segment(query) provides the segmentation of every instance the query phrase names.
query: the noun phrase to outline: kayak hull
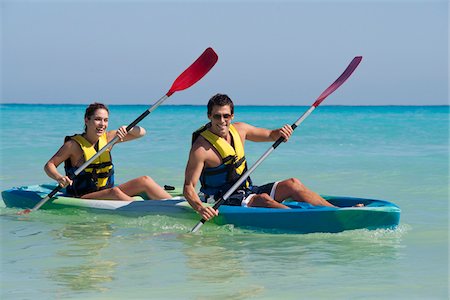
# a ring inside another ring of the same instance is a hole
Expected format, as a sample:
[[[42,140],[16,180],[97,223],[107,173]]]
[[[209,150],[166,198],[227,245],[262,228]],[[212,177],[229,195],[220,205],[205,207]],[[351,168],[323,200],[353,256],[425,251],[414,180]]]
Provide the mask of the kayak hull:
[[[394,229],[399,225],[401,209],[389,201],[349,197],[325,196],[323,197],[340,208],[314,206],[302,202],[284,201],[291,209],[251,208],[222,205],[219,209],[219,216],[210,221],[220,225],[231,224],[237,227],[267,232],[294,233],[307,233],[322,232],[335,233],[347,230],[364,229]],[[165,215],[199,220],[199,216],[193,210],[184,198],[175,195],[180,192],[172,191],[173,198],[165,200],[144,200],[138,196],[135,201],[99,200],[83,199],[68,197],[61,193],[56,194],[54,198],[46,203],[41,209],[58,209],[70,207],[123,215],[137,216],[152,215]],[[53,189],[55,185],[35,185],[31,186],[14,188],[2,192],[3,201],[7,207],[22,208],[32,208]],[[360,203],[364,204],[364,207],[352,207]]]

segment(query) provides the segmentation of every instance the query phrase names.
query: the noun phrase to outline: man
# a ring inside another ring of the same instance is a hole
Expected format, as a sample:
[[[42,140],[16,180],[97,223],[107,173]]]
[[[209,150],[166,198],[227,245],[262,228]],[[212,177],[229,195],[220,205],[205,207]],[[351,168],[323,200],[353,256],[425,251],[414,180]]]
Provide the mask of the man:
[[[247,169],[244,151],[244,142],[248,140],[256,142],[271,142],[283,137],[287,142],[293,131],[290,125],[286,125],[279,129],[271,130],[257,127],[241,122],[231,123],[234,117],[234,104],[228,96],[223,94],[218,94],[209,99],[207,115],[210,122],[195,132],[194,131],[192,144],[185,172],[184,195],[192,207],[206,220],[218,215],[218,211],[208,206],[203,206],[201,201],[195,190],[196,184],[200,179],[201,185],[201,191],[205,194],[205,198],[213,197],[217,200],[232,186]],[[249,177],[223,204],[228,205],[279,208],[289,208],[280,202],[289,198],[299,202],[307,202],[313,205],[328,206],[334,206],[319,195],[305,187],[296,177],[260,186],[253,186]]]

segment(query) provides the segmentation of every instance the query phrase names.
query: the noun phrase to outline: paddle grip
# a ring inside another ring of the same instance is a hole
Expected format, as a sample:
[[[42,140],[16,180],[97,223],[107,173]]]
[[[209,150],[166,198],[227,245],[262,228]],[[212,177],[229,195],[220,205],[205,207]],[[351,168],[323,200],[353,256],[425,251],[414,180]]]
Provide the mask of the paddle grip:
[[[191,233],[195,233],[196,232],[206,223],[206,220],[203,218],[192,228]],[[224,198],[222,197],[214,204],[213,209],[217,210],[220,205],[224,202]]]
[[[283,141],[284,143],[284,138],[282,137],[280,137],[272,146],[274,149],[278,147]],[[294,131],[295,129],[298,126],[295,123],[291,125],[291,127]]]
[[[213,209],[216,210],[220,207],[225,200],[222,196],[213,206]]]
[[[151,111],[147,110],[143,113],[136,119],[130,124],[128,125],[126,129],[127,131],[128,132],[142,120],[151,113],[149,112]]]
[[[63,188],[59,185],[57,186],[53,189],[51,193],[49,193],[47,197],[50,198],[51,198],[57,194],[55,193],[57,193]]]
[[[59,185],[58,185],[44,198],[40,201],[30,210],[28,210],[28,209],[19,214],[32,212],[37,210],[42,206],[58,192],[63,188]]]

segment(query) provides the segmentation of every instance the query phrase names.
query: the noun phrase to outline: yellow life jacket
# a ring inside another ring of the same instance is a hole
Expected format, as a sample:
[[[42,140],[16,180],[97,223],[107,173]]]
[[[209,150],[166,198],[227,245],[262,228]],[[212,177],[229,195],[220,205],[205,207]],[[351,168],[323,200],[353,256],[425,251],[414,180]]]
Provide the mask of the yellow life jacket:
[[[112,158],[109,149],[105,151],[82,171],[79,175],[74,178],[74,183],[70,186],[68,186],[67,191],[76,196],[81,196],[88,193],[112,187],[114,186],[114,167],[112,163]],[[87,161],[92,157],[107,144],[107,137],[105,132],[99,139],[97,143],[93,145],[81,135],[78,134],[70,137],[66,137],[66,140],[71,139],[77,142],[80,146],[83,152],[85,161]],[[71,165],[70,158],[65,163],[66,174],[68,175],[76,170],[77,168]]]
[[[225,193],[240,177],[247,169],[247,164],[243,145],[239,134],[235,127],[231,124],[229,130],[231,136],[232,146],[227,141],[208,130],[210,125],[208,124],[193,133],[193,143],[199,134],[204,138],[215,148],[222,158],[222,164],[216,167],[204,169],[200,177],[201,186],[201,191],[207,195],[216,195],[219,193]],[[246,188],[251,185],[251,181],[249,177],[243,184],[242,187]]]

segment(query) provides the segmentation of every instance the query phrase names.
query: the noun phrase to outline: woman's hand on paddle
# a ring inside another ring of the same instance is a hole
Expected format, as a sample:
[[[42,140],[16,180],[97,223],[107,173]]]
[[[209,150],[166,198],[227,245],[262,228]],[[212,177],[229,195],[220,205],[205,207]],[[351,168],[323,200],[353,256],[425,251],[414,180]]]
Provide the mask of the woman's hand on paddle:
[[[116,136],[120,138],[119,139],[122,143],[125,137],[128,133],[126,129],[128,127],[124,126],[122,126],[118,128],[116,132]]]
[[[284,142],[287,142],[292,134],[293,132],[292,126],[287,124],[283,126],[283,127],[279,129],[279,137],[283,137],[284,138]]]
[[[143,128],[139,126],[135,126],[127,132],[126,128],[128,127],[124,126],[120,126],[115,132],[115,136],[119,138],[119,142],[125,142],[133,140],[141,137],[145,135],[147,131]],[[115,131],[110,131],[113,132]]]
[[[213,209],[212,207],[206,206],[201,206],[198,210],[197,212],[201,215],[204,220],[209,220],[218,215],[218,210]]]
[[[65,188],[66,187],[69,185],[71,185],[73,181],[67,176],[62,176],[58,178],[57,181],[61,187]]]

